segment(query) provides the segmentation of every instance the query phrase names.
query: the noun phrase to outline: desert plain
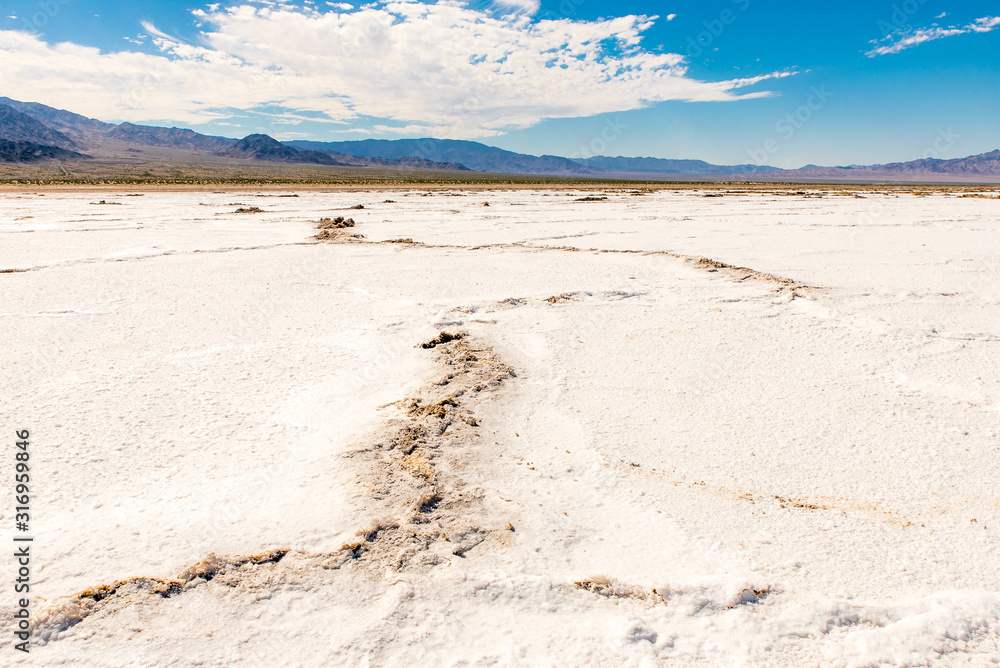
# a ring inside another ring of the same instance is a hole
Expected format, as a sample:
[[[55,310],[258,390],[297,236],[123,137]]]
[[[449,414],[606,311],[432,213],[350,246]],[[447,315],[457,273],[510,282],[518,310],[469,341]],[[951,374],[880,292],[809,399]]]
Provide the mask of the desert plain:
[[[6,189],[0,194],[0,331],[3,342],[0,417],[9,441],[20,428],[33,435],[33,649],[15,665],[262,665],[556,665],[991,666],[1000,653],[1000,192],[988,187],[770,186],[384,188]],[[11,638],[13,599],[0,600],[2,637]],[[8,532],[14,508],[3,505],[0,523]],[[0,579],[13,580],[13,562],[2,560]]]

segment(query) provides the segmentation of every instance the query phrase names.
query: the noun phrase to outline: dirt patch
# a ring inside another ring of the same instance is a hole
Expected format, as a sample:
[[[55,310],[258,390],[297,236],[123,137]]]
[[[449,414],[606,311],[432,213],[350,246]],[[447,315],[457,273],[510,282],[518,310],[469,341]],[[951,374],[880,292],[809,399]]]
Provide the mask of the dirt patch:
[[[252,555],[241,555],[223,558],[211,553],[204,559],[186,568],[174,578],[169,579],[134,577],[87,589],[76,594],[65,598],[32,619],[32,636],[44,639],[74,626],[101,609],[123,603],[132,604],[144,598],[170,598],[217,578],[238,577],[245,567],[257,567],[280,562],[290,550],[284,549],[268,551]]]
[[[653,588],[645,588],[622,583],[617,580],[601,576],[589,578],[573,582],[574,587],[608,598],[626,598],[640,600],[654,600],[659,603],[664,601]]]
[[[239,214],[253,214],[264,213],[261,208],[253,206],[248,207],[241,207],[235,210],[234,213]]]
[[[497,502],[465,474],[487,447],[473,412],[516,373],[489,349],[468,337],[443,333],[421,346],[434,352],[443,374],[413,396],[395,403],[399,416],[389,419],[383,429],[353,447],[344,457],[357,464],[357,485],[362,494],[360,528],[354,538],[332,553],[312,553],[284,548],[255,554],[224,557],[211,554],[169,579],[137,577],[97,586],[55,601],[40,611],[33,620],[32,635],[42,643],[58,639],[60,633],[96,613],[113,614],[129,606],[176,596],[207,584],[251,591],[320,577],[340,577],[337,572],[351,570],[377,577],[387,571],[427,568],[464,556],[484,543],[504,544],[511,539],[510,509],[497,507]]]
[[[908,519],[899,512],[885,508],[876,503],[839,497],[793,498],[774,494],[765,494],[722,487],[716,489],[708,488],[702,485],[702,490],[725,498],[729,498],[754,505],[762,504],[767,505],[776,503],[779,508],[787,510],[800,510],[849,513],[865,515],[890,524],[904,528],[915,526],[915,522]]]
[[[446,561],[448,554],[461,556],[500,533],[509,535],[499,511],[489,512],[482,488],[465,480],[461,473],[484,446],[474,414],[474,406],[516,374],[493,353],[464,334],[442,333],[419,347],[435,351],[445,374],[422,390],[418,397],[408,397],[396,403],[402,417],[390,422],[382,436],[348,454],[362,463],[358,484],[366,492],[366,510],[375,516],[370,527],[358,533],[358,540],[346,544],[324,563],[324,568],[373,567],[395,570],[432,566]]]
[[[353,218],[346,218],[342,216],[340,216],[333,218],[321,218],[317,223],[317,229],[342,229],[355,227],[356,224]]]
[[[463,332],[457,332],[453,334],[443,330],[437,337],[420,345],[421,348],[426,349],[432,349],[439,345],[440,345],[465,338],[466,334]]]
[[[778,502],[780,508],[792,508],[812,510],[830,510],[831,506],[817,504],[809,501],[797,499],[781,497],[782,496],[772,495],[772,498]]]
[[[438,244],[425,244],[409,238],[398,238],[376,242],[371,240],[363,243],[419,245],[425,248],[454,249],[473,251],[492,248],[526,250],[544,252],[589,252],[594,253],[672,257],[693,264],[710,272],[722,272],[738,282],[743,282],[749,280],[762,281],[777,285],[777,292],[818,289],[817,287],[805,284],[795,280],[756,270],[746,267],[731,265],[705,257],[684,255],[668,251],[653,251],[618,249],[586,248],[567,246],[536,245],[525,243],[504,243],[469,246]],[[321,240],[349,242],[365,238],[361,235],[352,235],[333,233],[324,229],[316,238]],[[566,295],[555,295],[545,300],[554,303],[571,298]],[[517,300],[505,300],[499,303],[518,305],[524,302]],[[793,298],[803,295],[793,294]],[[607,199],[605,196],[597,199]]]
[[[348,241],[365,238],[364,236],[359,234],[353,234],[347,233],[341,230],[334,230],[329,229],[325,230],[321,230],[319,234],[315,235],[314,238],[321,241]]]
[[[584,197],[575,199],[574,201],[579,202],[586,202],[605,201],[609,198],[605,196],[586,196]]]
[[[677,595],[683,595],[684,591],[677,591],[668,586],[657,588],[636,586],[623,583],[617,580],[600,576],[573,582],[574,587],[606,598],[629,599],[643,601],[649,604],[663,604],[670,605],[672,599]],[[720,607],[724,609],[732,609],[742,606],[760,603],[773,592],[769,586],[747,587],[730,596],[728,601]]]
[[[685,261],[693,263],[702,268],[706,268],[710,271],[723,271],[730,275],[736,280],[740,282],[748,280],[759,280],[774,283],[786,288],[807,288],[811,287],[794,280],[762,272],[746,267],[731,265],[704,257],[684,257]]]
[[[320,231],[314,238],[321,241],[348,241],[365,238],[359,234],[351,234],[345,230],[356,227],[356,223],[353,218],[346,218],[342,216],[338,216],[334,218],[321,218],[315,225]]]
[[[490,248],[513,249],[546,252],[588,252],[593,253],[671,257],[693,264],[710,272],[722,272],[738,282],[750,280],[767,282],[776,285],[778,292],[817,289],[817,286],[808,285],[793,279],[755,270],[751,268],[728,264],[705,257],[684,255],[668,251],[654,251],[588,248],[565,246],[536,245],[524,243],[490,244],[475,246],[445,245],[426,245],[409,238],[403,239],[392,239],[374,243],[391,244],[398,243],[419,245],[429,248],[444,248],[474,251]],[[552,299],[559,301],[567,297],[565,295],[549,297],[545,300],[553,304]],[[504,303],[513,303],[517,300],[504,300]]]

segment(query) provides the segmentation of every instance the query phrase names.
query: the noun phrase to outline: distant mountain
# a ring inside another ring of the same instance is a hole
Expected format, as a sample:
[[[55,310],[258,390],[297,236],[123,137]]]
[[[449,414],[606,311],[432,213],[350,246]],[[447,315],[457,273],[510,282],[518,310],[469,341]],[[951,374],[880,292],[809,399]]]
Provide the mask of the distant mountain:
[[[186,129],[137,125],[127,122],[115,125],[37,103],[27,103],[0,97],[0,104],[8,106],[49,128],[71,138],[78,144],[87,144],[106,138],[113,139],[130,144],[192,150],[219,151],[235,144],[237,140],[205,135]]]
[[[272,162],[320,164],[341,166],[345,164],[337,160],[329,153],[320,151],[302,150],[287,146],[265,134],[252,134],[217,152],[216,155],[229,157],[260,160]]]
[[[81,159],[87,157],[82,154],[55,146],[43,145],[27,141],[13,141],[5,139],[0,139],[0,162],[24,163],[55,159]]]
[[[304,149],[294,147],[276,140],[267,135],[255,134],[246,137],[216,154],[226,156],[277,162],[314,164],[361,167],[379,167],[413,169],[425,169],[468,170],[465,166],[456,163],[438,162],[409,157],[394,159],[376,158],[348,155],[332,151]]]
[[[352,156],[341,154],[334,154],[342,156],[342,159],[349,160],[352,165],[359,166],[371,166],[398,167],[408,169],[419,169],[465,171],[473,171],[461,163],[433,161],[415,157],[404,157],[396,159],[388,159],[369,157]]]
[[[932,158],[922,159],[901,163],[892,163],[881,165],[877,165],[867,168],[863,167],[859,168],[882,172],[913,173],[932,173],[956,175],[977,175],[1000,176],[1000,150],[995,150],[990,152],[964,158],[945,160]]]
[[[5,104],[0,104],[0,139],[5,139],[11,141],[20,141],[66,148],[75,146],[74,142],[64,134],[48,127],[33,117],[18,111],[14,108]]]
[[[642,158],[597,156],[576,161],[595,170],[611,172],[687,175],[719,175],[769,173],[783,171],[779,168],[746,164],[730,166],[716,165],[699,160],[665,159],[648,157]]]
[[[216,151],[222,151],[236,144],[236,140],[225,138],[205,135],[186,129],[136,125],[126,122],[109,130],[104,134],[108,137],[135,144],[193,150]]]
[[[513,152],[471,141],[436,139],[380,140],[328,142],[306,141],[281,142],[261,133],[238,140],[201,134],[189,129],[136,125],[131,123],[111,124],[46,105],[0,97],[0,162],[28,162],[52,159],[75,160],[88,158],[84,150],[106,165],[139,163],[181,158],[181,162],[195,164],[208,157],[269,162],[380,169],[467,170],[500,173],[621,179],[676,180],[822,181],[1000,182],[1000,150],[959,159],[945,160],[931,158],[879,165],[835,167],[806,166],[795,171],[747,164],[727,166],[715,165],[703,161],[600,156],[577,160],[551,155],[536,156]],[[157,147],[187,152],[186,156],[139,149],[135,147]]]
[[[840,167],[822,167],[814,165],[808,165],[797,170],[788,170],[776,175],[783,180],[805,179],[810,180],[842,180],[865,181],[879,180],[896,181],[926,182],[938,180],[951,182],[964,181],[986,182],[1000,180],[1000,150],[995,150],[990,152],[963,158],[945,160],[933,158],[918,159],[913,161],[871,165],[855,165]]]
[[[579,176],[583,175],[610,176],[614,173],[633,175],[673,175],[688,176],[766,173],[781,171],[777,168],[752,165],[720,166],[697,160],[673,160],[654,158],[633,158],[600,156],[576,160],[555,156],[534,156],[512,152],[470,141],[427,139],[411,140],[368,140],[335,142],[293,141],[286,144],[304,149],[329,150],[353,155],[394,159],[417,157],[430,160],[442,160],[460,163],[473,170],[487,172]]]
[[[471,141],[432,139],[416,139],[412,140],[369,140],[334,142],[290,141],[288,145],[303,149],[324,150],[357,156],[387,159],[416,158],[436,162],[458,163],[471,170],[489,172],[545,175],[594,175],[595,170],[566,158],[548,155],[534,156],[512,152]]]
[[[10,106],[22,113],[32,117],[51,129],[61,132],[73,138],[87,138],[97,135],[101,135],[113,129],[115,126],[71,112],[32,102],[21,102],[4,97],[0,97],[0,103]]]

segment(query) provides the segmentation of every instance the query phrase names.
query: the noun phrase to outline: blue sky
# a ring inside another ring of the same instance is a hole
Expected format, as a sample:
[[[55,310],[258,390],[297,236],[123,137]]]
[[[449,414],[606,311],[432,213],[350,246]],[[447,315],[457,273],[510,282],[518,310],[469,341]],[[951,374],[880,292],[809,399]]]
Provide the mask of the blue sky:
[[[753,0],[711,0],[652,3],[635,0],[508,0],[436,3],[240,2],[211,4],[190,2],[34,0],[0,3],[0,95],[65,108],[109,121],[174,125],[231,137],[262,131],[279,138],[331,140],[433,136],[473,139],[515,151],[583,157],[594,154],[702,159],[723,164],[755,162],[780,166],[864,164],[928,157],[962,157],[1000,147],[1000,2],[907,0],[812,3]]]

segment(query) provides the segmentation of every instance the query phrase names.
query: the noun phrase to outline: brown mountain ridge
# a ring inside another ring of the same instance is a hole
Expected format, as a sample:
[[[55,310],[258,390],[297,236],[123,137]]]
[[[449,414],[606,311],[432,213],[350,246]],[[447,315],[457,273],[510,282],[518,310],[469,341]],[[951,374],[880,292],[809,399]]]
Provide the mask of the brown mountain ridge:
[[[1000,150],[957,159],[926,158],[910,161],[867,166],[821,167],[813,165],[793,170],[753,165],[714,165],[702,161],[598,156],[577,160],[555,156],[536,156],[521,154],[471,141],[433,139],[320,142],[304,141],[282,142],[261,133],[238,139],[205,135],[189,129],[138,125],[126,122],[116,125],[41,104],[0,97],[0,158],[0,163],[43,163],[47,161],[90,161],[113,173],[116,164],[130,173],[141,173],[142,164],[155,163],[177,172],[170,164],[197,165],[227,165],[230,173],[239,173],[241,166],[255,163],[311,166],[315,169],[336,168],[443,171],[475,171],[505,174],[568,176],[582,178],[678,181],[867,181],[1000,183]],[[8,169],[4,174],[17,176]]]

